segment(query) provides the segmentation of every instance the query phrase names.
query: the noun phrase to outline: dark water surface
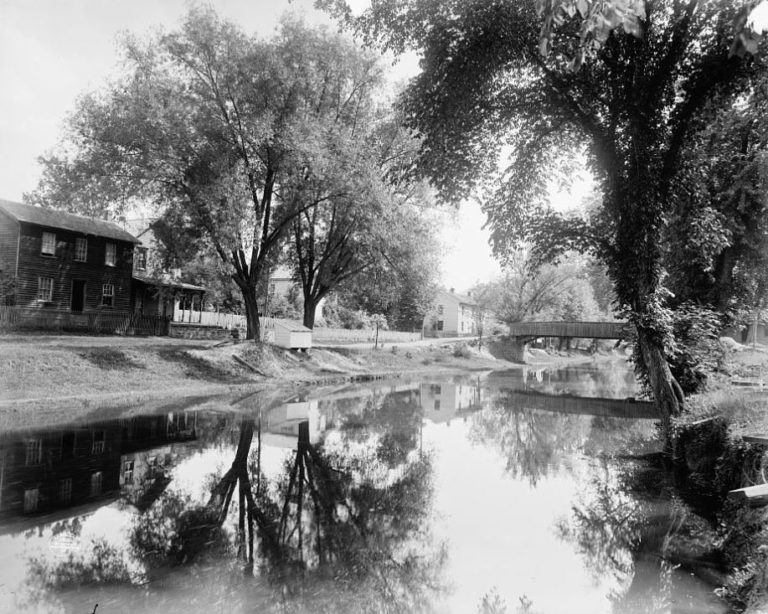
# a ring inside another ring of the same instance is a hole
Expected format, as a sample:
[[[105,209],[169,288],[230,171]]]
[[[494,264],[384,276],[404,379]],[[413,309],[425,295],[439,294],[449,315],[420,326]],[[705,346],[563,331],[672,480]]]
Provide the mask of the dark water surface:
[[[638,480],[637,463],[626,457],[655,450],[655,427],[648,406],[628,400],[636,393],[633,375],[622,362],[594,366],[501,372],[319,389],[278,405],[264,406],[256,396],[221,400],[220,409],[142,415],[53,429],[0,434],[0,612],[89,612],[143,612],[350,612],[565,613],[726,612],[709,585],[667,555],[671,542],[681,540],[681,510],[673,493]]]

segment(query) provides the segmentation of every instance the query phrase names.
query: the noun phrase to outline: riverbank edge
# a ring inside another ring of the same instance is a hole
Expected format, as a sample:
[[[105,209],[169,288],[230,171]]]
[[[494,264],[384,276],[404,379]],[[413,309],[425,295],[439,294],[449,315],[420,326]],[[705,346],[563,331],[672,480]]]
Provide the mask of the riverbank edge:
[[[618,360],[618,355],[536,355],[532,364],[514,363],[461,341],[438,343],[412,351],[391,347],[387,350],[353,349],[346,346],[327,346],[313,350],[309,355],[249,344],[167,344],[153,339],[142,345],[136,340],[64,337],[56,343],[41,337],[25,338],[23,346],[16,348],[16,364],[20,356],[34,367],[23,373],[14,373],[14,354],[0,336],[0,387],[10,398],[0,396],[0,431],[14,431],[43,425],[54,426],[87,420],[123,417],[136,412],[138,405],[142,414],[214,407],[216,399],[232,400],[259,395],[269,404],[280,403],[312,389],[367,382],[410,379],[416,377],[447,377],[480,371],[554,368],[603,360]],[[166,379],[160,387],[145,384],[146,371],[131,363],[149,350],[174,352],[174,357],[203,361],[216,381],[196,380],[183,370],[167,368],[159,374]],[[82,356],[95,351],[105,370],[96,372],[97,376],[119,378],[121,389],[114,391],[94,390],[86,382],[89,372],[78,376]],[[69,380],[66,390],[48,391],[40,382]],[[56,360],[46,360],[45,352],[56,352]],[[276,372],[273,364],[277,359],[280,368]],[[309,363],[316,371],[306,370]]]
[[[766,469],[768,465],[768,444],[744,440],[747,435],[768,432],[765,418],[761,415],[767,400],[764,394],[740,390],[734,385],[721,385],[715,389],[692,397],[689,402],[692,411],[672,420],[672,469],[676,483],[694,496],[704,496],[715,502],[717,538],[712,551],[722,560],[722,578],[716,591],[735,611],[756,614],[768,612],[768,507],[751,507],[746,499],[738,500],[728,494],[734,490],[766,482]]]

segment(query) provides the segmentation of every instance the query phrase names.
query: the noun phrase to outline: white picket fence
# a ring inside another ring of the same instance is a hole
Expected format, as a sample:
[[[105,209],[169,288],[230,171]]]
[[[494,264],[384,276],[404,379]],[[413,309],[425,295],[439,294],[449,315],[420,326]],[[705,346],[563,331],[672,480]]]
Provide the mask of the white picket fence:
[[[328,342],[349,343],[374,343],[376,336],[376,331],[367,329],[346,329],[324,328],[317,327],[313,329],[313,342],[328,343]],[[379,330],[378,337],[378,343],[400,343],[421,340],[421,332],[405,332],[399,331]]]
[[[312,336],[314,342],[363,343],[368,342],[373,343],[376,337],[376,331],[372,329],[346,329],[315,327]],[[202,312],[200,323],[205,325],[218,326],[229,329],[246,327],[246,319],[244,315],[210,312]],[[400,343],[419,340],[421,336],[421,332],[407,332],[383,330],[379,330],[378,339],[380,343]],[[262,330],[273,328],[277,318],[260,318]]]
[[[200,316],[200,324],[212,326],[218,326],[229,329],[241,327],[242,328],[246,327],[246,318],[244,315],[240,315],[227,313],[221,313],[204,311]]]

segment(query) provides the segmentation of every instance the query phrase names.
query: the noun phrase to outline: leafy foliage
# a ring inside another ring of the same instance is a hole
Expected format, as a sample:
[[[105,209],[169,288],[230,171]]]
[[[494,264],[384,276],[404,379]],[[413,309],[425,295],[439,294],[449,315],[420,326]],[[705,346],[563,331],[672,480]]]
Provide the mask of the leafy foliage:
[[[341,37],[288,20],[268,43],[243,33],[233,24],[220,20],[211,9],[190,9],[179,31],[153,36],[145,43],[129,38],[125,43],[126,75],[100,93],[83,96],[69,124],[66,150],[43,159],[44,177],[34,199],[52,206],[67,204],[83,213],[119,213],[136,200],[152,202],[174,230],[174,240],[209,249],[222,260],[241,292],[248,322],[248,338],[257,338],[259,330],[257,289],[294,219],[313,203],[288,197],[293,180],[313,172],[312,146],[324,125],[315,121],[324,99],[331,94],[324,78],[330,66],[341,65],[354,49]]]
[[[410,126],[423,139],[417,166],[447,201],[482,195],[496,252],[504,257],[530,240],[535,257],[549,261],[572,249],[593,253],[605,264],[615,287],[617,304],[638,330],[638,366],[648,377],[663,418],[680,410],[684,398],[669,369],[664,352],[672,328],[664,312],[668,295],[663,285],[664,229],[669,220],[669,199],[693,124],[711,101],[718,97],[721,105],[735,101],[763,71],[762,65],[734,48],[734,37],[743,41],[750,51],[757,52],[766,42],[739,38],[753,2],[662,0],[658,2],[501,1],[491,3],[476,1],[395,0],[379,2],[358,18],[347,12],[344,18],[370,41],[396,50],[415,49],[422,53],[421,72],[410,84],[401,102]],[[566,182],[569,162],[582,153],[600,186],[603,201],[591,217],[563,214],[549,208],[547,184],[555,177]]]
[[[530,320],[586,320],[606,317],[599,310],[585,263],[576,256],[570,257],[568,263],[536,266],[527,255],[521,252],[509,259],[502,278],[476,287],[473,292],[483,309],[491,311],[497,319],[506,324]]]
[[[760,82],[740,100],[723,103],[717,98],[706,108],[701,117],[692,127],[693,133],[685,148],[672,195],[674,207],[665,239],[668,248],[665,264],[670,274],[668,284],[675,294],[674,304],[695,301],[708,305],[726,315],[758,307],[764,299],[759,295],[758,284],[764,286],[761,276],[766,267],[768,229],[767,225],[766,171],[768,159],[768,132],[762,120],[768,108],[764,82]]]

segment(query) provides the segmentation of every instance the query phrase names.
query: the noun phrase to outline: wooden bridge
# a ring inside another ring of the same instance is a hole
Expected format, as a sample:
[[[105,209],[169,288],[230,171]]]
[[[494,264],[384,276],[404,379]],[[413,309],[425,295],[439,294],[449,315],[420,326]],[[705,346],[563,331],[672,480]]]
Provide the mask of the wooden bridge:
[[[516,323],[509,326],[511,336],[532,339],[544,337],[575,338],[618,339],[626,337],[628,333],[628,324],[624,322],[591,322],[585,321],[561,322],[537,322],[533,321]]]
[[[615,339],[623,339],[629,335],[629,324],[625,322],[558,321],[542,322],[532,321],[528,322],[521,322],[509,325],[510,335],[513,339],[512,350],[514,360],[525,363],[525,347],[527,343],[535,339],[545,337],[570,338]]]
[[[533,391],[500,389],[501,399],[512,408],[531,409],[560,413],[631,419],[658,419],[659,415],[653,402],[630,399],[623,399],[592,397],[584,397],[569,395],[554,395]]]

